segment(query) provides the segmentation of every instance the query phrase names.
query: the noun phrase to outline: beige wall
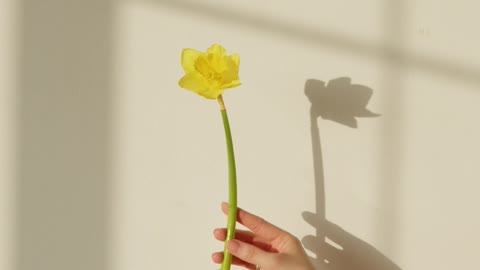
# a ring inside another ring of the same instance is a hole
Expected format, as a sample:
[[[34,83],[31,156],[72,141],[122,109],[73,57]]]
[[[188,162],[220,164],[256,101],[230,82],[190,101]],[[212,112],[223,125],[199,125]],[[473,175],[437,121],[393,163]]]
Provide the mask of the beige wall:
[[[15,70],[16,66],[15,59],[15,33],[13,30],[15,27],[16,15],[14,1],[10,0],[1,0],[0,3],[0,91],[0,269],[12,269],[13,265],[14,229],[14,209],[15,187],[14,174],[15,140],[15,122],[14,124],[15,93],[14,89],[15,83]]]
[[[86,1],[72,7],[50,0],[39,7],[22,1],[20,23],[1,24],[0,37],[10,42],[0,48],[0,56],[10,56],[18,46],[20,60],[0,62],[1,90],[0,123],[1,131],[0,236],[13,241],[0,241],[0,260],[18,264],[15,270],[38,269],[146,269],[215,269],[209,255],[222,246],[211,238],[213,228],[223,226],[226,219],[219,212],[219,203],[227,199],[227,174],[223,128],[216,103],[179,89],[177,82],[182,75],[179,58],[184,46],[202,50],[216,42],[241,55],[241,87],[227,92],[224,97],[229,110],[237,160],[240,204],[300,237],[318,267],[326,258],[332,270],[371,269],[477,269],[480,265],[477,260],[480,220],[478,208],[480,135],[480,65],[477,4],[472,1],[458,1],[440,4],[436,1],[262,1],[174,0]],[[333,257],[324,237],[333,245],[344,248]],[[317,93],[313,111],[305,91]],[[16,34],[30,43],[13,47]],[[379,116],[360,117],[365,106]],[[0,3],[13,11],[12,1]],[[19,95],[11,95],[16,81]],[[12,72],[17,64],[20,75]],[[63,257],[59,262],[48,257]]]

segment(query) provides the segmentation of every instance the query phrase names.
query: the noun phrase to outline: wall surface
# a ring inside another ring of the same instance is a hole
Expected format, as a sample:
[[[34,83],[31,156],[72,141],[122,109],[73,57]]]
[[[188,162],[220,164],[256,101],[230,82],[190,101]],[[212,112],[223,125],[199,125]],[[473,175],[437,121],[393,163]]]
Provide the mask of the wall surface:
[[[376,0],[360,1],[276,1],[162,0],[78,1],[68,5],[59,0],[41,2],[1,0],[0,13],[0,49],[0,265],[0,269],[30,270],[91,269],[95,270],[218,269],[210,260],[210,254],[223,246],[212,238],[212,229],[224,226],[227,219],[220,213],[220,202],[227,200],[227,166],[223,128],[217,104],[177,87],[181,76],[180,53],[186,47],[204,50],[216,42],[241,56],[240,77],[243,85],[223,95],[229,112],[237,160],[240,205],[300,237],[318,269],[345,270],[359,269],[418,270],[480,269],[477,256],[480,239],[479,155],[480,151],[480,71],[478,2],[462,0],[453,2]]]
[[[16,10],[13,0],[0,0],[0,87],[0,269],[12,269],[13,265],[13,255],[14,239],[13,235],[14,225],[14,197],[15,183],[14,179],[15,135],[15,123],[14,119],[15,97],[15,32]]]

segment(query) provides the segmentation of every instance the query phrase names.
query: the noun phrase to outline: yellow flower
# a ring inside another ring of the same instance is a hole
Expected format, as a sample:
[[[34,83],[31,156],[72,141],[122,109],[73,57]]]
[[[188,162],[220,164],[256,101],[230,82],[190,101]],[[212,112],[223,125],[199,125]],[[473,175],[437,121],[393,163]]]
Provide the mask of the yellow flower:
[[[181,58],[181,64],[186,74],[179,80],[179,86],[195,93],[209,99],[215,99],[223,93],[225,89],[235,87],[241,84],[238,74],[240,58],[236,53],[228,56],[226,50],[218,44],[213,44],[205,53],[192,49],[184,49]]]

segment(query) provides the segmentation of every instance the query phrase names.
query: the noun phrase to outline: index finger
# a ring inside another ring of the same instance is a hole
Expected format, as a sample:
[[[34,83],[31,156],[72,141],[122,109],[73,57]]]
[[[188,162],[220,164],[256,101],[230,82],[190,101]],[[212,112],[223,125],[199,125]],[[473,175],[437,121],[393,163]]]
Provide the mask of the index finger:
[[[272,241],[289,236],[289,233],[281,229],[259,217],[244,210],[238,207],[237,214],[237,221],[246,227],[259,236],[263,238],[268,241]],[[222,211],[226,214],[228,214],[228,204],[224,202],[222,204]]]

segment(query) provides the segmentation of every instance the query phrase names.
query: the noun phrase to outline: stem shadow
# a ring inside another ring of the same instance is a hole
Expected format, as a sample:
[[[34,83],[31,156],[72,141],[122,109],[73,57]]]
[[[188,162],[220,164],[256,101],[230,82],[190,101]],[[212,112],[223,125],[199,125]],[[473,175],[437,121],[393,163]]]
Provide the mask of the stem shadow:
[[[358,128],[357,118],[366,117],[377,117],[381,115],[369,111],[366,107],[373,93],[372,89],[366,86],[358,84],[352,84],[351,79],[347,77],[339,77],[326,83],[320,80],[308,79],[305,85],[305,94],[311,103],[310,114],[314,169],[316,202],[315,213],[307,212],[302,213],[304,220],[316,229],[315,235],[307,235],[301,240],[306,249],[317,255],[311,260],[317,269],[345,270],[401,270],[396,264],[371,245],[346,231],[334,223],[326,219],[325,182],[320,134],[318,118],[333,121],[351,128]],[[337,245],[326,242],[327,238]]]

